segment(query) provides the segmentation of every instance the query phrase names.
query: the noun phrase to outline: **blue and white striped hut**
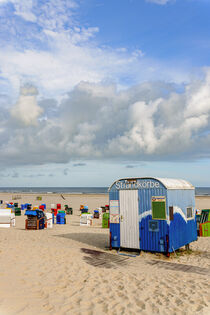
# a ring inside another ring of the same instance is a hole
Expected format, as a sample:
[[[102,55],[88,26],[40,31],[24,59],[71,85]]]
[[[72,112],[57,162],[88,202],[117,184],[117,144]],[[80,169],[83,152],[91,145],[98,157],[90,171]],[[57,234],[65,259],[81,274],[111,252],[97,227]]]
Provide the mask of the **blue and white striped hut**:
[[[178,179],[158,178],[148,178],[128,178],[115,181],[109,188],[110,210],[110,245],[114,248],[125,248],[138,249],[147,251],[162,252],[169,253],[196,240],[197,240],[196,220],[195,211],[195,188],[187,181]]]

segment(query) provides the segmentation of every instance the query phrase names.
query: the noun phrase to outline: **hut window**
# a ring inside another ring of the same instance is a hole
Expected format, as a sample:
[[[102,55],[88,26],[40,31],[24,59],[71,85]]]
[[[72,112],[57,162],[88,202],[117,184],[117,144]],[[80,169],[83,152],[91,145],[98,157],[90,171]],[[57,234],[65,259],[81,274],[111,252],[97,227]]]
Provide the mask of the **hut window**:
[[[174,220],[174,215],[173,206],[169,206],[169,215],[170,221]]]
[[[166,218],[166,204],[165,197],[152,197],[152,219],[161,220],[165,220]]]
[[[187,207],[187,218],[192,218],[193,216],[192,211],[192,207]]]

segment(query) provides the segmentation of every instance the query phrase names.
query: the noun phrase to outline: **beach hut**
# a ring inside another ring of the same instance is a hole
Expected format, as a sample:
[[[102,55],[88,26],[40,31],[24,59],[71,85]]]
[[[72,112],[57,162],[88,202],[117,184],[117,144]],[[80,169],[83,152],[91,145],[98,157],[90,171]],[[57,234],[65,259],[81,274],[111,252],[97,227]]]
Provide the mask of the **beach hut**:
[[[146,177],[144,178],[128,178],[115,181],[109,188],[110,210],[110,246],[116,248],[126,248],[157,252],[164,252],[168,254],[176,250],[185,245],[197,240],[197,233],[195,207],[195,189],[190,183],[184,180],[176,179],[158,178]]]

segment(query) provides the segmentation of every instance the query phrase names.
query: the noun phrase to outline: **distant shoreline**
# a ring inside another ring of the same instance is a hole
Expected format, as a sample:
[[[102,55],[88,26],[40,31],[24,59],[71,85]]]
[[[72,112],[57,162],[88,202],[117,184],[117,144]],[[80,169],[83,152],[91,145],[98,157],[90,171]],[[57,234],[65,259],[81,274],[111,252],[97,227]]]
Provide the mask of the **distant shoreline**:
[[[49,194],[47,195],[56,194],[79,194],[77,195],[84,194],[107,194],[108,192],[108,187],[0,187],[0,193],[21,194]]]
[[[108,195],[108,187],[28,187],[30,188],[24,187],[0,187],[0,194],[11,194],[42,195],[49,195],[47,196],[59,194],[68,195]],[[206,197],[210,196],[210,187],[196,187],[195,190],[195,196],[198,197]],[[52,190],[49,189],[51,188]]]

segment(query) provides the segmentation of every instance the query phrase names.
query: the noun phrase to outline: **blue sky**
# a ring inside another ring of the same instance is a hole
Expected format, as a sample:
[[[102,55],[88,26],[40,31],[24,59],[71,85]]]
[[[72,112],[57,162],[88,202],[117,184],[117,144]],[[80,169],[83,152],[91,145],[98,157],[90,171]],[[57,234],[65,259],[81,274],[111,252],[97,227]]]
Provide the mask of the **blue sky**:
[[[0,105],[1,109],[0,144],[0,162],[1,186],[108,186],[118,178],[133,176],[150,176],[183,178],[189,180],[196,186],[210,186],[210,53],[210,22],[209,18],[210,0],[44,0],[0,0]]]
[[[99,43],[103,45],[108,45],[116,48],[121,47],[125,47],[128,49],[139,49],[152,58],[159,59],[164,61],[186,62],[193,67],[198,66],[202,66],[209,61],[209,13],[210,1],[186,0],[169,1],[164,5],[160,5],[150,2],[135,0],[129,1],[113,0],[101,1],[93,0],[91,1],[83,1],[85,4],[80,16],[83,23],[87,25],[97,25],[100,30],[99,36],[96,37]],[[202,58],[197,57],[201,52]]]

